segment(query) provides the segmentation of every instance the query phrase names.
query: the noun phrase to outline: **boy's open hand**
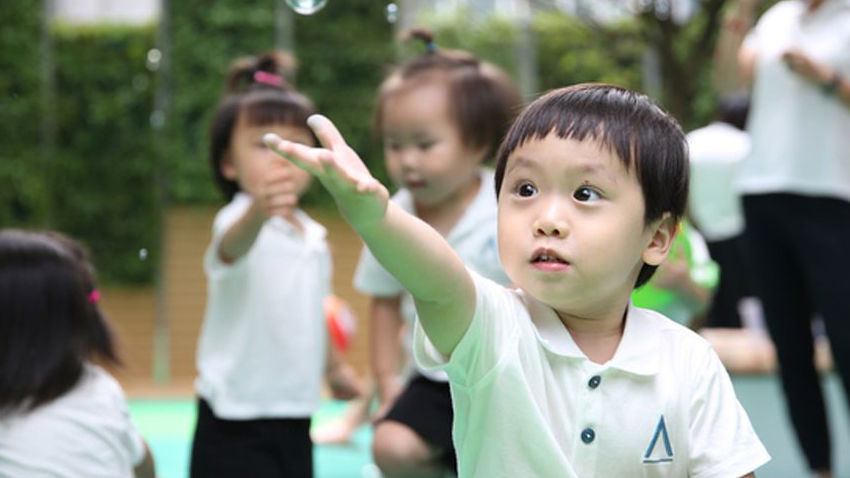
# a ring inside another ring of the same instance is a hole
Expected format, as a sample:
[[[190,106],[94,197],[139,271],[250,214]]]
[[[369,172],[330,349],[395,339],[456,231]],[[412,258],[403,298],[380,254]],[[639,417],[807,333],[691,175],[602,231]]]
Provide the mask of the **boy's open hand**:
[[[308,124],[322,143],[323,148],[315,148],[285,140],[274,134],[267,134],[263,139],[264,143],[273,150],[291,162],[314,175],[334,197],[341,212],[354,227],[360,228],[381,220],[385,213],[389,196],[387,189],[371,175],[367,168],[356,152],[349,147],[340,133],[330,120],[320,115],[312,115],[308,120]]]

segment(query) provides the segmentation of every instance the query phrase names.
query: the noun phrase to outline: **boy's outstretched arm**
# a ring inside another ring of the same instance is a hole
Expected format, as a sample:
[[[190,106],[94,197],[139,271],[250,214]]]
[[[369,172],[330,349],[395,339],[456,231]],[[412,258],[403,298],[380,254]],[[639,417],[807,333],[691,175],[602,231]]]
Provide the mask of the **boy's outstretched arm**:
[[[371,175],[363,162],[346,143],[331,121],[321,115],[314,115],[307,121],[325,148],[314,148],[284,140],[274,135],[264,136],[264,142],[276,152],[314,175],[333,196],[342,214],[363,239],[383,267],[397,278],[415,299],[419,319],[430,340],[442,354],[450,355],[468,327],[475,309],[475,291],[472,279],[461,260],[441,235],[424,222],[390,202],[387,189]]]

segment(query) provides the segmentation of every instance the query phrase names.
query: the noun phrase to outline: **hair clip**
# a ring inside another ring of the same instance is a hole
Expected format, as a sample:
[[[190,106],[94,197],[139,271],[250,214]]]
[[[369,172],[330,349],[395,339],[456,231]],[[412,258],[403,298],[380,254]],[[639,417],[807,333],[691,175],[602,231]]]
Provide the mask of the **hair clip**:
[[[277,87],[281,87],[285,84],[282,76],[272,73],[260,70],[258,70],[254,73],[253,78],[256,83],[265,84],[271,86]]]
[[[430,53],[434,53],[437,49],[436,43],[432,40],[426,43],[426,52]]]
[[[88,301],[93,304],[97,304],[100,300],[101,299],[101,295],[98,289],[93,289],[88,296]]]

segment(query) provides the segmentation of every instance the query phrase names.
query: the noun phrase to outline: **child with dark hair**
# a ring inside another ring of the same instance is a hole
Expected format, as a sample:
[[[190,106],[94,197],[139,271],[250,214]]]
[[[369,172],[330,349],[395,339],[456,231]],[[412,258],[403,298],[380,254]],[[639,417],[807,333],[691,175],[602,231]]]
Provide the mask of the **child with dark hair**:
[[[482,61],[467,52],[437,48],[430,32],[413,28],[406,35],[425,44],[424,52],[398,66],[383,82],[379,89],[374,127],[383,142],[386,167],[392,180],[400,188],[391,200],[405,211],[418,217],[438,231],[469,267],[483,276],[503,284],[510,283],[499,262],[496,241],[496,205],[492,172],[482,165],[491,161],[520,104],[518,92],[506,74],[493,65]],[[457,469],[451,433],[453,414],[447,377],[443,372],[416,368],[399,381],[404,359],[402,350],[411,350],[415,313],[412,298],[403,285],[382,266],[368,249],[364,249],[354,279],[355,288],[371,296],[372,366],[380,403],[373,441],[374,460],[386,477],[441,476],[445,471]],[[404,330],[403,347],[399,347],[399,335]]]
[[[214,115],[211,133],[211,159],[213,174],[228,203],[214,220],[212,241],[203,260],[208,280],[207,306],[197,351],[198,416],[191,456],[192,477],[313,477],[312,447],[309,432],[311,414],[318,408],[323,375],[327,378],[335,398],[350,398],[360,393],[352,368],[341,362],[329,342],[322,301],[331,294],[331,259],[323,227],[298,208],[298,198],[309,185],[309,175],[270,153],[261,141],[263,133],[270,130],[289,140],[312,147],[318,143],[305,121],[315,110],[310,100],[290,87],[284,73],[292,68],[292,62],[279,52],[236,60],[227,81],[228,89]]]
[[[0,231],[0,389],[0,477],[69,476],[100,478],[152,478],[154,474],[153,460],[144,440],[131,422],[125,398],[120,386],[98,363],[115,365],[119,362],[111,332],[98,306],[99,293],[95,286],[93,269],[82,246],[61,234],[8,230]]]
[[[724,477],[749,476],[769,458],[735,395],[730,379],[709,344],[693,332],[659,314],[630,305],[631,290],[647,281],[668,253],[686,204],[688,177],[686,138],[676,122],[644,96],[611,85],[585,84],[551,91],[531,104],[513,124],[497,155],[498,231],[500,258],[516,289],[503,287],[471,271],[437,231],[388,200],[387,190],[372,177],[329,120],[315,115],[308,121],[326,148],[311,148],[268,135],[265,143],[318,178],[336,199],[340,209],[380,261],[413,295],[418,316],[414,349],[417,360],[425,366],[448,371],[455,413],[454,434],[460,477],[586,477],[675,476]]]

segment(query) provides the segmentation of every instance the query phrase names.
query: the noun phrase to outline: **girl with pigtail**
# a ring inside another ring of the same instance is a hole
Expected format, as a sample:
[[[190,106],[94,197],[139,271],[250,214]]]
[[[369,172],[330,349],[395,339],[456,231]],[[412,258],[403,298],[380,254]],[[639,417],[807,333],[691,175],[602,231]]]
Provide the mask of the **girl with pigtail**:
[[[197,350],[198,415],[191,455],[191,477],[207,478],[240,476],[263,477],[313,477],[312,443],[309,435],[310,417],[318,408],[323,377],[327,379],[334,397],[348,399],[360,394],[352,367],[341,363],[329,342],[322,300],[331,294],[331,260],[324,228],[298,207],[299,198],[309,185],[310,176],[270,152],[260,139],[269,130],[289,140],[312,146],[319,144],[305,121],[316,110],[309,99],[289,86],[295,62],[286,54],[275,52],[235,60],[226,83],[227,89],[212,119],[210,154],[213,177],[228,203],[217,214],[213,224],[212,239],[203,260],[208,282],[207,306]]]
[[[492,159],[520,104],[519,94],[514,84],[501,69],[466,52],[438,48],[431,33],[423,29],[406,31],[406,39],[422,41],[424,52],[399,66],[383,81],[378,92],[374,126],[383,143],[386,168],[391,178],[399,188],[392,200],[405,210],[417,216],[441,233],[469,267],[484,276],[503,284],[510,282],[499,263],[496,241],[496,202],[492,172],[482,166]],[[457,469],[452,441],[452,405],[447,378],[443,372],[428,371],[417,367],[399,381],[399,372],[403,367],[398,338],[406,327],[404,343],[410,357],[415,310],[412,299],[399,282],[379,264],[369,250],[364,249],[354,280],[356,289],[371,295],[372,364],[380,405],[374,432],[373,451],[375,461],[386,477],[442,476]]]

